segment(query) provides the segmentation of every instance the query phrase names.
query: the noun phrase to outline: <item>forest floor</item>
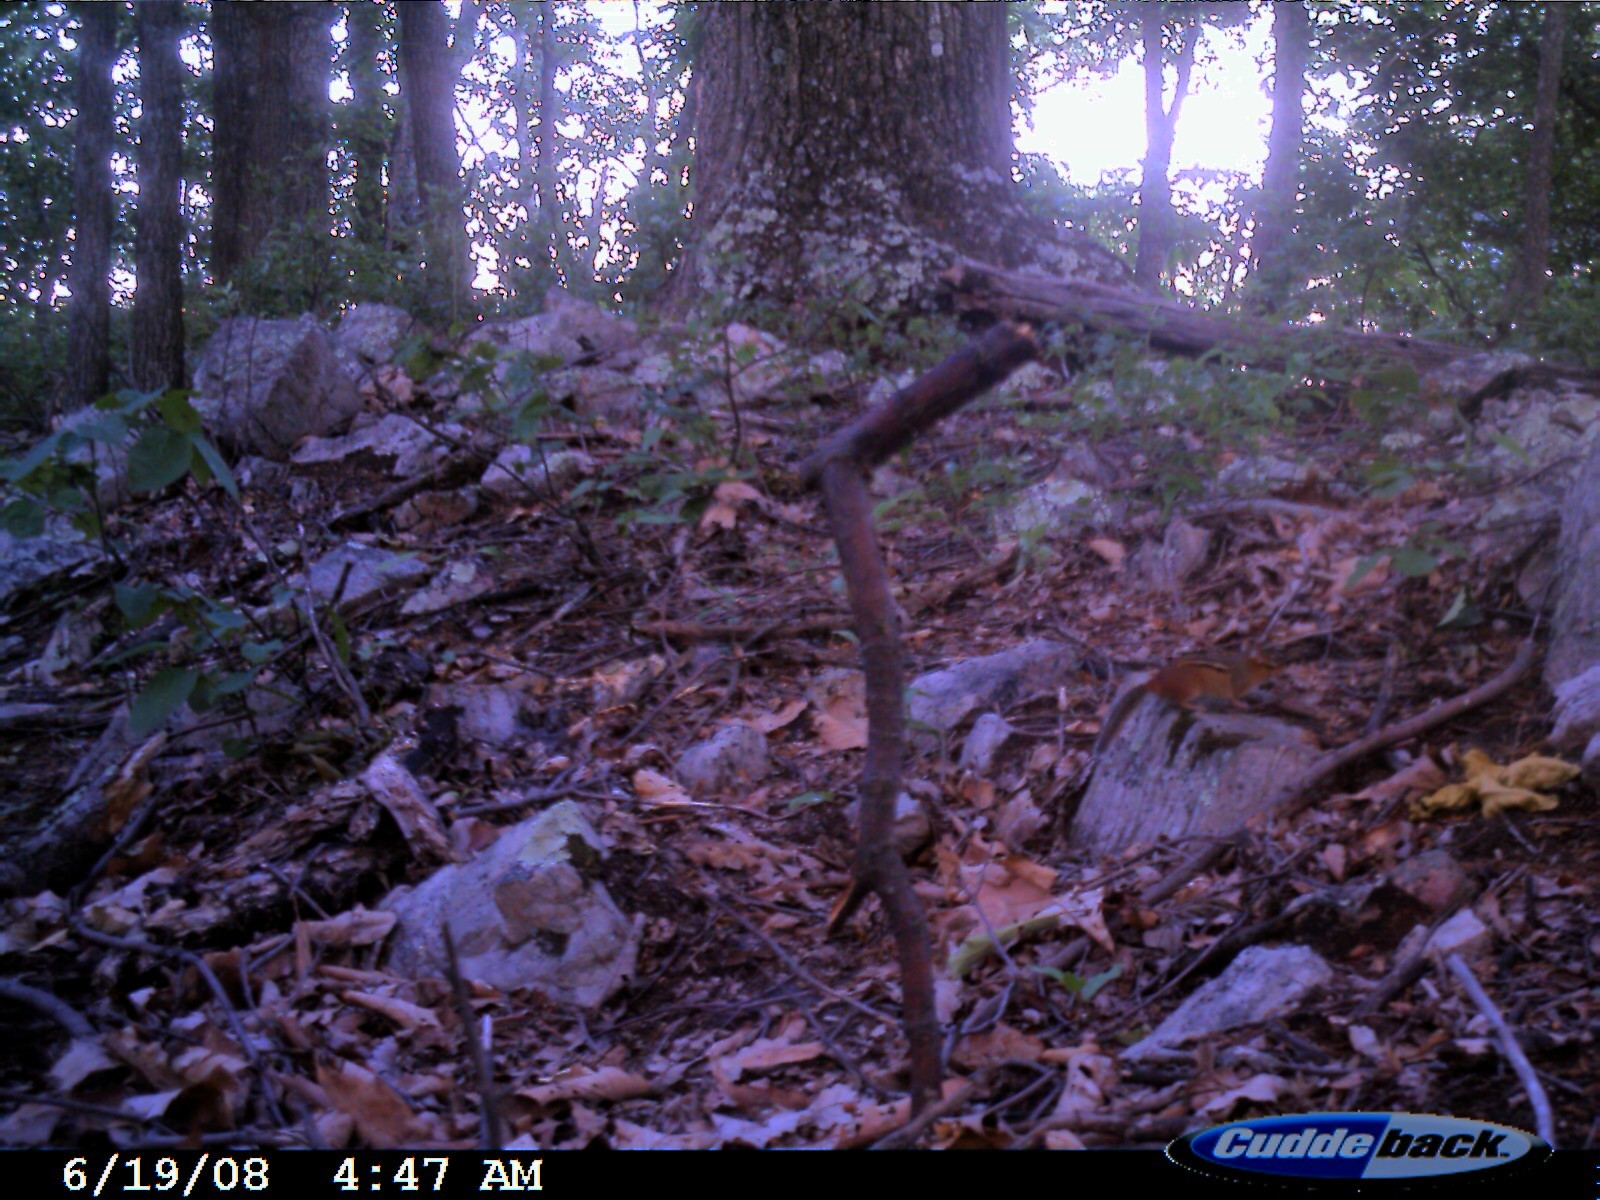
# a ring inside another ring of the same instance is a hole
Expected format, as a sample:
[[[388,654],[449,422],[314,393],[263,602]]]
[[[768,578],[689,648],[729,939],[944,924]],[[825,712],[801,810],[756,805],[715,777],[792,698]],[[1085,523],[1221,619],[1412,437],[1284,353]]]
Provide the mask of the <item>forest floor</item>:
[[[351,784],[390,733],[417,736],[411,768],[462,846],[566,797],[576,802],[610,847],[599,876],[620,909],[641,919],[638,967],[627,987],[590,1012],[476,985],[469,1006],[491,1036],[497,1110],[508,1144],[541,1147],[864,1146],[893,1135],[908,1117],[895,946],[875,900],[830,939],[825,920],[849,878],[861,711],[817,697],[819,673],[858,666],[825,522],[792,469],[849,410],[790,404],[717,417],[672,523],[628,520],[640,502],[604,492],[579,514],[530,500],[425,532],[381,539],[432,561],[487,555],[498,581],[491,595],[422,618],[402,616],[399,597],[346,618],[353,662],[376,723],[364,730],[313,652],[301,669],[314,714],[218,772],[159,774],[141,832],[69,899],[49,893],[6,902],[0,974],[49,993],[87,1023],[71,1038],[35,1004],[0,996],[0,1144],[479,1145],[484,1108],[450,984],[387,972],[366,911],[393,885],[422,875],[398,826]],[[1416,574],[1354,566],[1431,531],[1465,530],[1487,501],[1432,478],[1384,500],[1347,487],[1370,457],[1357,417],[1338,405],[1272,436],[1272,453],[1317,468],[1275,507],[1179,501],[1212,536],[1203,567],[1171,587],[1145,585],[1129,564],[1140,541],[1161,537],[1162,439],[1201,448],[1181,427],[1104,435],[1095,452],[1116,464],[1117,515],[1009,546],[994,523],[1007,496],[1051,473],[1061,452],[1043,409],[1072,402],[1068,391],[1026,405],[974,403],[896,461],[881,522],[894,581],[922,597],[903,629],[909,676],[1044,637],[1082,650],[1079,684],[1001,712],[1017,732],[1002,764],[983,776],[957,766],[958,741],[917,752],[906,773],[932,816],[933,835],[912,863],[941,962],[971,932],[1071,895],[1082,912],[940,983],[951,1089],[938,1117],[906,1140],[923,1146],[1159,1146],[1185,1131],[1248,1116],[1324,1110],[1426,1111],[1535,1127],[1528,1100],[1484,1017],[1443,968],[1426,962],[1375,1012],[1358,1007],[1397,962],[1399,934],[1370,911],[1320,930],[1333,981],[1286,1012],[1130,1063],[1118,1057],[1249,944],[1309,940],[1271,920],[1304,896],[1342,895],[1430,849],[1448,852],[1487,931],[1474,966],[1541,1078],[1563,1146],[1600,1146],[1600,917],[1596,796],[1574,783],[1551,810],[1413,817],[1410,800],[1456,778],[1467,747],[1508,763],[1540,749],[1547,700],[1531,674],[1511,695],[1344,773],[1309,809],[1154,906],[1139,897],[1191,848],[1166,843],[1097,861],[1067,838],[1090,750],[1117,677],[1200,651],[1266,648],[1285,667],[1266,703],[1331,748],[1471,688],[1500,671],[1530,627],[1510,569],[1466,553]],[[259,572],[248,546],[304,540],[308,523],[277,491],[244,489],[243,515],[189,487],[128,511],[145,575],[230,594]],[[86,673],[50,690],[81,722],[15,726],[0,756],[8,830],[34,826],[121,696]],[[517,744],[487,747],[425,720],[423,684],[515,680],[539,711]],[[775,769],[756,786],[700,796],[672,784],[678,755],[735,719],[766,731]],[[295,470],[322,515],[358,507],[390,485],[381,470],[341,464]],[[642,447],[637,429],[585,438],[601,469],[625,478]],[[13,613],[7,631],[42,644],[64,600]],[[999,812],[1024,795],[1042,817],[1008,844],[995,833]],[[1463,588],[1482,616],[1471,628],[1439,626]],[[5,700],[44,696],[12,671]],[[239,847],[272,848],[241,865]]]

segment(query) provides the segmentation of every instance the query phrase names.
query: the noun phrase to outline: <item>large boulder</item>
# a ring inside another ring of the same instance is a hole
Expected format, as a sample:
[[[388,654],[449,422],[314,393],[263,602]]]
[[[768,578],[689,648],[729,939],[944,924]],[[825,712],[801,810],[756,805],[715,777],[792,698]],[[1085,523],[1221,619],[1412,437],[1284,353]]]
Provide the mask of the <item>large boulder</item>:
[[[311,318],[275,319],[240,317],[224,321],[205,348],[195,372],[196,408],[201,411],[218,439],[241,450],[279,461],[286,460],[303,437],[327,435],[343,427],[362,409],[363,401],[329,334]]]

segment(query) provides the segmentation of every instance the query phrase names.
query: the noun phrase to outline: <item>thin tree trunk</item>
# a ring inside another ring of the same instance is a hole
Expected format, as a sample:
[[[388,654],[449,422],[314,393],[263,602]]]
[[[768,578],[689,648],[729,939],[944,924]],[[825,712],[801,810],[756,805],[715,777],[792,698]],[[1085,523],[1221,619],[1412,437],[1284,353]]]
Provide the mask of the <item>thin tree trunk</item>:
[[[537,117],[539,133],[535,162],[535,189],[538,207],[538,221],[542,239],[549,253],[557,246],[561,224],[557,195],[557,152],[554,126],[557,117],[555,79],[559,63],[559,53],[550,3],[540,4],[540,80]]]
[[[182,388],[184,381],[184,334],[182,281],[183,225],[181,212],[183,123],[181,41],[185,25],[183,0],[146,0],[134,7],[139,51],[139,85],[142,113],[139,121],[137,230],[135,248],[137,283],[131,318],[130,360],[134,387],[144,390]]]
[[[1507,319],[1538,304],[1546,290],[1550,244],[1550,198],[1554,142],[1562,56],[1568,5],[1561,3],[1545,3],[1532,131],[1526,172],[1521,237],[1517,261],[1506,290],[1505,309]]]
[[[1303,0],[1273,0],[1274,71],[1271,130],[1252,244],[1252,271],[1257,277],[1254,300],[1261,311],[1272,313],[1284,304],[1292,287],[1290,267],[1285,260],[1298,200],[1299,173],[1303,155],[1305,74],[1310,52],[1310,15]]]
[[[68,313],[68,355],[64,366],[61,397],[65,408],[72,410],[94,401],[108,389],[109,376],[110,255],[114,216],[110,158],[114,135],[112,68],[116,53],[116,29],[120,5],[75,2],[69,10],[78,21],[77,110],[74,118],[73,183],[74,233],[68,284],[72,293]]]
[[[506,73],[511,82],[510,113],[518,152],[506,165],[506,189],[513,207],[520,206],[524,217],[518,221],[510,212],[505,217],[497,248],[497,266],[501,286],[512,292],[511,276],[522,269],[515,260],[527,257],[528,223],[533,215],[530,171],[525,167],[530,150],[529,117],[522,99],[524,81],[529,74],[530,42],[519,6],[513,6],[508,30],[512,46],[512,56]]]
[[[1165,54],[1163,44],[1163,16],[1167,5],[1148,3],[1140,6],[1140,24],[1144,57],[1147,148],[1143,166],[1140,193],[1139,237],[1134,272],[1137,285],[1153,289],[1159,285],[1160,276],[1175,241],[1170,178],[1171,158],[1176,126],[1189,87],[1199,29],[1188,25],[1180,31],[1174,61],[1177,71],[1176,87],[1170,108],[1163,103]]]
[[[347,138],[354,176],[352,226],[356,240],[363,245],[382,245],[384,220],[383,167],[388,146],[382,72],[378,63],[383,31],[379,25],[380,6],[369,0],[356,0],[346,5],[348,40],[348,72],[352,96],[347,108],[349,126]]]

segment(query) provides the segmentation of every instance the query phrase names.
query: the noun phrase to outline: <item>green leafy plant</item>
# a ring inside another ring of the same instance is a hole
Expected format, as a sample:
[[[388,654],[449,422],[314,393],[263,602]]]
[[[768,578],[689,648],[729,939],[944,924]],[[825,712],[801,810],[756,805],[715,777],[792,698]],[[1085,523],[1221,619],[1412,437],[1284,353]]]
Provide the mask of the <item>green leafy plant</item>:
[[[0,527],[17,537],[37,536],[53,517],[99,540],[106,555],[119,565],[123,558],[109,535],[99,495],[98,460],[107,455],[126,455],[126,485],[133,491],[156,492],[191,476],[202,484],[214,482],[235,500],[239,490],[229,467],[202,430],[202,420],[184,391],[122,392],[107,397],[19,457],[0,462],[0,476],[11,494],[0,511]],[[260,670],[284,648],[280,639],[247,636],[249,621],[234,608],[185,585],[161,585],[124,579],[113,586],[113,598],[128,631],[136,633],[167,617],[175,628],[166,635],[126,647],[107,661],[114,664],[160,653],[173,654],[175,631],[182,661],[159,668],[131,703],[130,728],[137,736],[155,730],[183,706],[204,713],[255,685]]]
[[[215,480],[231,497],[238,498],[237,484],[223,458],[202,431],[202,419],[182,390],[139,392],[124,390],[101,399],[87,414],[39,441],[21,457],[0,462],[0,476],[15,493],[0,510],[0,527],[20,538],[40,534],[49,515],[65,516],[75,528],[91,536],[102,536],[103,520],[98,498],[95,465],[106,454],[126,454],[126,482],[133,491],[160,491],[190,474],[203,484]]]

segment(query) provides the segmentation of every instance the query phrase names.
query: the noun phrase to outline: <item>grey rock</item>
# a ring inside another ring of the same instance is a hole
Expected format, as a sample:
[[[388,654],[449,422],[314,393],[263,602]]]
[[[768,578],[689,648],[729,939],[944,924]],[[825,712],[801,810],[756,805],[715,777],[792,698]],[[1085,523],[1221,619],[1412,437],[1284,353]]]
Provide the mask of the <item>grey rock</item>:
[[[512,358],[524,354],[531,354],[537,358],[553,360],[555,365],[569,365],[585,358],[587,353],[579,341],[561,329],[558,320],[549,314],[542,313],[513,320],[488,323],[468,337],[467,348],[486,342],[498,351],[501,361],[497,366],[497,375],[503,380]]]
[[[1332,967],[1319,955],[1304,946],[1267,947],[1246,947],[1220,975],[1201,986],[1147,1036],[1123,1053],[1124,1060],[1135,1060],[1285,1013],[1317,989],[1328,986],[1335,976]]]
[[[1022,534],[1040,530],[1052,531],[1087,523],[1103,523],[1111,517],[1111,509],[1104,492],[1089,482],[1071,477],[1050,477],[1028,487],[1015,502],[997,516],[997,524],[1003,533]]]
[[[448,564],[437,572],[424,588],[408,598],[401,606],[401,612],[406,616],[422,615],[439,611],[475,598],[493,590],[499,582],[497,575],[483,563],[470,560],[461,560]]]
[[[341,319],[334,336],[340,346],[358,359],[366,363],[387,363],[392,361],[402,341],[423,331],[421,326],[406,312],[396,307],[380,303],[360,303],[348,310]]]
[[[1600,662],[1558,685],[1554,689],[1557,701],[1554,712],[1555,725],[1549,740],[1557,749],[1568,752],[1586,744],[1600,732]]]
[[[460,714],[455,727],[462,737],[496,747],[510,746],[526,738],[530,734],[522,719],[530,699],[528,693],[514,682],[499,683],[461,683],[433,684],[427,691],[428,707],[457,708]]]
[[[596,305],[579,299],[559,286],[553,286],[546,293],[544,301],[545,314],[560,333],[578,343],[584,351],[602,358],[613,358],[638,350],[641,335],[633,322],[608,312]]]
[[[973,711],[1003,708],[1046,694],[1053,695],[1058,687],[1072,680],[1081,662],[1080,657],[1068,646],[1036,638],[1005,652],[968,660],[915,678],[910,685],[909,718],[915,723],[947,734]]]
[[[444,975],[447,963],[441,928],[447,920],[457,946],[462,975],[501,989],[535,988],[557,1002],[593,1009],[614,994],[635,970],[639,927],[615,906],[594,871],[606,851],[600,837],[572,802],[562,802],[536,817],[506,829],[496,841],[469,862],[444,866],[420,885],[391,893],[380,906],[398,917],[388,967],[404,976]]]
[[[1600,663],[1600,441],[1590,447],[1569,490],[1562,511],[1561,530],[1557,541],[1552,629],[1544,670],[1545,684],[1554,689]]]
[[[301,442],[291,457],[293,462],[302,465],[338,461],[362,453],[393,460],[391,474],[398,478],[410,478],[430,469],[449,454],[449,445],[412,420],[399,414],[391,413],[369,418],[364,414],[355,419],[348,434],[338,437],[311,437]],[[465,438],[465,431],[459,426],[448,426],[445,431],[453,436]]]
[[[341,364],[331,337],[312,318],[274,320],[241,317],[224,320],[202,353],[195,371],[196,406],[206,416],[217,438],[242,450],[278,460],[286,459],[300,438],[330,434],[347,423],[362,407],[362,399],[352,379]]]
[[[768,774],[771,764],[766,737],[759,731],[748,725],[730,725],[717,732],[713,737],[692,746],[681,755],[676,765],[677,779],[697,793],[715,795],[754,785]]]
[[[992,769],[999,752],[1015,733],[1015,729],[999,715],[992,713],[985,713],[978,718],[964,741],[958,760],[960,766],[966,770],[978,773],[986,773]]]
[[[1113,854],[1166,837],[1175,839],[1228,834],[1270,804],[1280,784],[1301,774],[1317,756],[1317,746],[1302,729],[1274,718],[1246,713],[1187,711],[1146,695],[1129,711],[1116,737],[1104,750],[1070,828],[1071,844],[1097,854]]]
[[[1219,490],[1231,494],[1254,494],[1304,486],[1314,481],[1319,476],[1312,465],[1263,454],[1241,457],[1223,467],[1218,473],[1217,484]]]
[[[0,529],[0,601],[21,589],[53,576],[67,576],[86,564],[99,559],[99,552],[74,530],[48,531],[38,536],[19,539]]]
[[[1421,389],[1440,401],[1450,404],[1460,405],[1511,389],[1520,372],[1535,364],[1536,360],[1522,353],[1500,350],[1467,355],[1428,373],[1420,382]]]
[[[520,443],[505,447],[481,477],[480,486],[489,494],[516,501],[529,501],[546,498],[550,487],[563,493],[594,469],[594,460],[585,452],[574,450],[545,451],[541,454],[537,448]]]
[[[309,582],[312,593],[320,600],[331,600],[338,591],[341,605],[348,605],[375,593],[403,587],[429,575],[432,569],[418,558],[356,543],[347,543],[326,554],[309,567]],[[343,591],[339,592],[341,578],[345,579]]]

